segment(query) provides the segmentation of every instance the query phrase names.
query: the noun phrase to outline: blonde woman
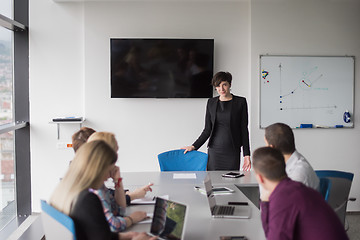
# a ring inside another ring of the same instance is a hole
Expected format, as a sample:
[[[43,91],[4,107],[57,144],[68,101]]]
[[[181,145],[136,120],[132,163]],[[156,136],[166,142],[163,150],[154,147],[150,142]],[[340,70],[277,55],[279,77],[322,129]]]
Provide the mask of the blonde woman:
[[[94,129],[86,127],[82,127],[81,129],[72,135],[72,146],[75,153],[88,139],[92,134],[96,132]],[[131,201],[131,200],[143,198],[146,194],[148,191],[152,191],[151,186],[154,184],[149,184],[130,192],[125,190],[126,194],[125,196],[127,205],[130,205]],[[107,132],[100,132],[95,134],[92,138],[92,140],[101,139],[106,138],[108,144],[112,144],[113,142],[113,149],[114,149],[116,153],[118,150],[118,146],[114,136],[109,135],[109,133]]]
[[[125,229],[138,222],[146,218],[146,212],[141,211],[137,211],[129,215],[124,217],[125,209],[127,204],[126,203],[125,194],[122,181],[120,175],[120,170],[118,166],[116,166],[110,171],[110,176],[113,180],[115,185],[115,189],[113,190],[108,188],[104,185],[99,189],[94,192],[98,195],[102,202],[105,216],[110,226],[111,231],[116,232],[124,231]],[[88,142],[99,140],[104,140],[116,153],[118,150],[118,145],[114,134],[109,132],[95,132],[88,138]],[[151,191],[152,184],[150,184],[136,190],[132,193],[129,193],[130,198],[133,199],[140,198],[144,197],[147,191]]]
[[[104,183],[104,181],[108,179],[110,171],[114,168],[117,160],[117,155],[109,145],[103,141],[94,141],[89,143],[85,143],[76,153],[75,157],[66,174],[55,190],[50,200],[51,205],[60,211],[68,215],[74,220],[76,232],[76,237],[78,240],[85,239],[91,240],[104,239],[143,239],[144,235],[134,237],[139,234],[134,232],[122,233],[115,233],[111,232],[103,212],[102,204],[98,196],[91,192],[90,189],[99,189]]]

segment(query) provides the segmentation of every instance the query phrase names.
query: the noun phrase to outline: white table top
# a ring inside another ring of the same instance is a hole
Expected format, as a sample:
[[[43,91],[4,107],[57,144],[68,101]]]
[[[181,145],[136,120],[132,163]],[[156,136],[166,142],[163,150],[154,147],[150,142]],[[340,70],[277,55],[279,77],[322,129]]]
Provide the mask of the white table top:
[[[208,173],[211,175],[212,185],[231,184],[235,184],[243,186],[258,186],[255,176],[252,171],[242,172],[245,176],[238,178],[225,178],[221,176],[221,175],[229,171],[199,171],[197,172],[122,172],[123,181],[124,185],[142,186],[150,182],[154,183],[154,185],[181,184],[181,185],[188,184],[202,184],[205,177]],[[174,174],[183,173],[195,173],[197,178],[195,179],[173,179],[173,173]]]
[[[185,230],[185,239],[190,240],[219,240],[221,236],[245,236],[249,239],[260,240],[265,238],[261,223],[260,214],[259,209],[234,185],[253,187],[257,188],[258,185],[252,172],[246,172],[244,177],[232,179],[230,178],[222,178],[220,175],[226,171],[213,171],[215,172],[191,172],[196,174],[196,179],[173,179],[173,173],[192,173],[190,172],[146,172],[136,173],[126,172],[122,173],[125,188],[132,190],[140,186],[145,185],[150,182],[154,183],[153,192],[147,194],[151,196],[156,196],[169,195],[169,199],[178,202],[186,204],[189,208]],[[217,204],[222,204],[227,205],[227,201],[248,201],[251,208],[251,215],[250,219],[215,219],[211,217],[209,205],[206,196],[194,188],[194,186],[204,187],[203,180],[207,173],[211,175],[212,182],[214,186],[226,186],[234,190],[234,193],[225,195],[216,195]],[[127,215],[134,211],[140,210],[148,212],[153,212],[153,205],[139,205],[127,207]],[[131,227],[128,231],[142,231],[149,232],[150,228],[150,223],[145,224],[137,224]]]

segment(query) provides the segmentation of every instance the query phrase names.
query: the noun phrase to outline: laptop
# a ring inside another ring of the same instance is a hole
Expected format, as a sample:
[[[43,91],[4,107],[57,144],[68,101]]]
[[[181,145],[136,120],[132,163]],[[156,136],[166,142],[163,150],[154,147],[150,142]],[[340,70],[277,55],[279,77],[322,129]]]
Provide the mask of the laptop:
[[[150,231],[150,235],[156,236],[160,239],[167,240],[183,240],[185,233],[185,226],[188,207],[186,205],[173,201],[157,197],[155,201],[154,211]]]
[[[206,195],[208,199],[210,209],[212,217],[217,218],[250,218],[251,208],[247,205],[217,205],[216,202],[212,187],[211,179],[209,174],[208,173],[204,180],[205,189],[206,191]]]

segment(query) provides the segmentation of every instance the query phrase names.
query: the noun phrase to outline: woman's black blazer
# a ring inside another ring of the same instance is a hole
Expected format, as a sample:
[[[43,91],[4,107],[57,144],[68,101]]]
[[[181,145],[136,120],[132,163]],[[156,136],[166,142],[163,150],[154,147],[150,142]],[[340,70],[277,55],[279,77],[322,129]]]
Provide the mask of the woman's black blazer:
[[[235,149],[243,147],[243,155],[246,156],[250,155],[249,137],[248,126],[248,117],[247,102],[245,98],[233,95],[233,101],[231,109],[230,126],[231,138]],[[193,144],[196,150],[200,148],[206,141],[210,137],[208,147],[211,142],[213,134],[214,126],[216,119],[216,113],[217,105],[219,101],[219,97],[216,97],[208,99],[206,111],[205,121],[205,125],[204,129],[199,137]]]

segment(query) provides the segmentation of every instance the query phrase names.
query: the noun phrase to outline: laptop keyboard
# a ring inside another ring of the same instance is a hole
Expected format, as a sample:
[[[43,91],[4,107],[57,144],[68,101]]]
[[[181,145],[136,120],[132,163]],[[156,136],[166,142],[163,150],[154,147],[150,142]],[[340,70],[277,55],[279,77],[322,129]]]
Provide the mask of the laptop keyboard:
[[[216,209],[215,213],[216,211],[216,215],[233,215],[235,208],[234,206],[216,206],[215,210]]]

